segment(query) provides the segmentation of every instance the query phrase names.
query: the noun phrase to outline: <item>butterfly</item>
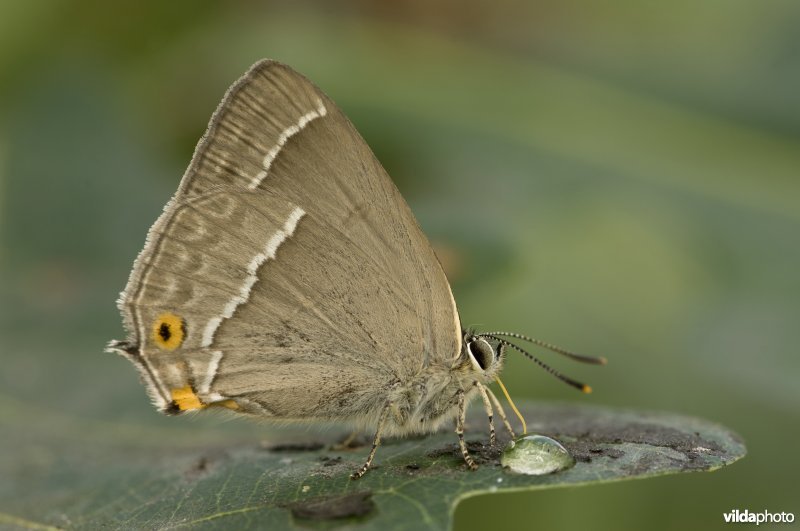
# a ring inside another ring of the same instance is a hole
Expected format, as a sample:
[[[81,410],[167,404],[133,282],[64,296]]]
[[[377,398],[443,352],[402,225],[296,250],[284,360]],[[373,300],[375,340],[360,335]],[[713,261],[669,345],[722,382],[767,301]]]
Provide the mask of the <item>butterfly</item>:
[[[155,406],[165,414],[179,414],[216,407],[263,419],[344,421],[375,433],[369,457],[351,476],[359,479],[369,468],[383,436],[434,432],[444,423],[454,421],[460,449],[468,468],[477,467],[464,442],[464,416],[469,399],[480,396],[489,418],[491,443],[496,442],[492,409],[496,409],[513,438],[513,428],[488,384],[498,379],[507,346],[526,354],[563,380],[588,392],[588,387],[557,373],[510,341],[509,337],[531,341],[584,362],[603,363],[602,359],[573,354],[522,335],[503,332],[479,333],[463,328],[447,278],[431,246],[401,194],[347,117],[320,89],[290,67],[271,60],[259,61],[231,86],[212,117],[175,194],[149,232],[118,303],[128,335],[126,340],[110,342],[108,350],[124,355],[136,366]]]

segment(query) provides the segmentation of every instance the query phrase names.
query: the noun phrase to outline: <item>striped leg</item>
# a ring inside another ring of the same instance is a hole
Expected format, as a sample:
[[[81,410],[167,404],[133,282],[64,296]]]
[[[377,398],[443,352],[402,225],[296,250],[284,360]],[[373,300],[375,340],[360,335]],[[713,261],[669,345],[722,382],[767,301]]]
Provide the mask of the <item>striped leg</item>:
[[[469,455],[464,438],[464,426],[466,411],[466,407],[465,392],[461,389],[458,394],[458,414],[456,426],[456,434],[457,434],[462,455],[469,469],[474,470],[478,468],[472,457]]]
[[[487,393],[486,387],[475,380],[474,384],[478,389],[481,396],[488,419],[490,431],[490,445],[494,446],[496,443],[496,437],[495,428],[493,420],[493,411],[491,403]]]
[[[378,446],[380,445],[381,435],[386,419],[387,419],[391,403],[387,403],[384,407],[380,415],[376,431],[371,450],[366,461],[359,470],[351,474],[350,478],[354,480],[362,477],[370,467],[374,458]]]
[[[495,406],[500,416],[505,427],[511,436],[512,440],[516,438],[515,434],[509,422],[507,417],[501,404],[490,388],[485,388],[488,394]]]

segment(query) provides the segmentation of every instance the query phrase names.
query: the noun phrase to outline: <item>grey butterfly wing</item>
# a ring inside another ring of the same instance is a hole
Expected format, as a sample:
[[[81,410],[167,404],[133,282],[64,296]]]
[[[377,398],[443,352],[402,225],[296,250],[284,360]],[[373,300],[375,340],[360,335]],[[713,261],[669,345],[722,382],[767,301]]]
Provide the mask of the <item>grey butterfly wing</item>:
[[[460,325],[448,283],[433,252],[402,197],[349,121],[326,96],[298,73],[278,63],[260,62],[231,88],[213,118],[174,199],[152,230],[119,303],[129,331],[129,340],[112,345],[138,363],[160,408],[174,407],[176,392],[188,410],[196,400],[221,402],[238,396],[235,406],[281,417],[308,417],[327,405],[340,412],[355,408],[372,393],[385,392],[385,382],[409,377],[431,363],[447,363],[460,352]],[[183,344],[164,354],[155,325],[165,313],[190,322]],[[228,235],[216,248],[205,241],[176,241],[171,236],[176,226],[202,228],[215,236]],[[252,267],[255,253],[283,234],[281,258]],[[261,230],[251,230],[247,217],[262,211]],[[312,392],[320,407],[296,405]]]

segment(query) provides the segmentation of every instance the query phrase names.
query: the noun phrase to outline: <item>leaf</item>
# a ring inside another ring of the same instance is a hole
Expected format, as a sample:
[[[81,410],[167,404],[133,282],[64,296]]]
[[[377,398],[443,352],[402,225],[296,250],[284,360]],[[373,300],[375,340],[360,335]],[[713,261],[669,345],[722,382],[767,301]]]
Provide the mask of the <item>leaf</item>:
[[[220,435],[198,427],[194,434],[183,425],[175,432],[145,427],[135,433],[119,434],[116,424],[93,428],[91,441],[80,438],[83,427],[73,422],[63,430],[76,432],[74,437],[45,439],[26,446],[15,458],[20,480],[18,489],[0,495],[0,524],[25,528],[129,528],[274,529],[347,525],[359,529],[448,529],[457,503],[467,497],[490,492],[530,490],[591,484],[682,472],[715,470],[744,456],[746,449],[736,434],[716,424],[675,414],[629,411],[598,407],[524,403],[522,409],[529,422],[529,432],[542,433],[561,441],[578,462],[573,468],[546,476],[513,475],[499,465],[500,448],[509,439],[501,432],[499,446],[489,447],[485,418],[479,407],[473,407],[466,432],[470,450],[481,468],[468,472],[461,459],[454,434],[449,430],[425,437],[386,440],[378,451],[374,467],[362,480],[352,481],[348,475],[363,462],[369,446],[343,450],[331,449],[344,435],[339,429],[322,433],[291,428],[271,431],[267,441],[245,440],[233,428],[229,444]],[[0,427],[6,432],[12,413],[0,411]]]

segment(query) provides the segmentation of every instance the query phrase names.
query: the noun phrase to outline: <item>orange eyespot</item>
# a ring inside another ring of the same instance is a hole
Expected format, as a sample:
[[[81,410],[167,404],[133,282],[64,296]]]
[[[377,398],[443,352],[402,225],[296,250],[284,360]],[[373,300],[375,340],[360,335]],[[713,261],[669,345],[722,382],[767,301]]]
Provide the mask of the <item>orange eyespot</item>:
[[[170,351],[174,350],[182,344],[185,338],[186,332],[184,321],[177,315],[170,313],[161,314],[154,322],[152,329],[152,340],[161,348]]]

